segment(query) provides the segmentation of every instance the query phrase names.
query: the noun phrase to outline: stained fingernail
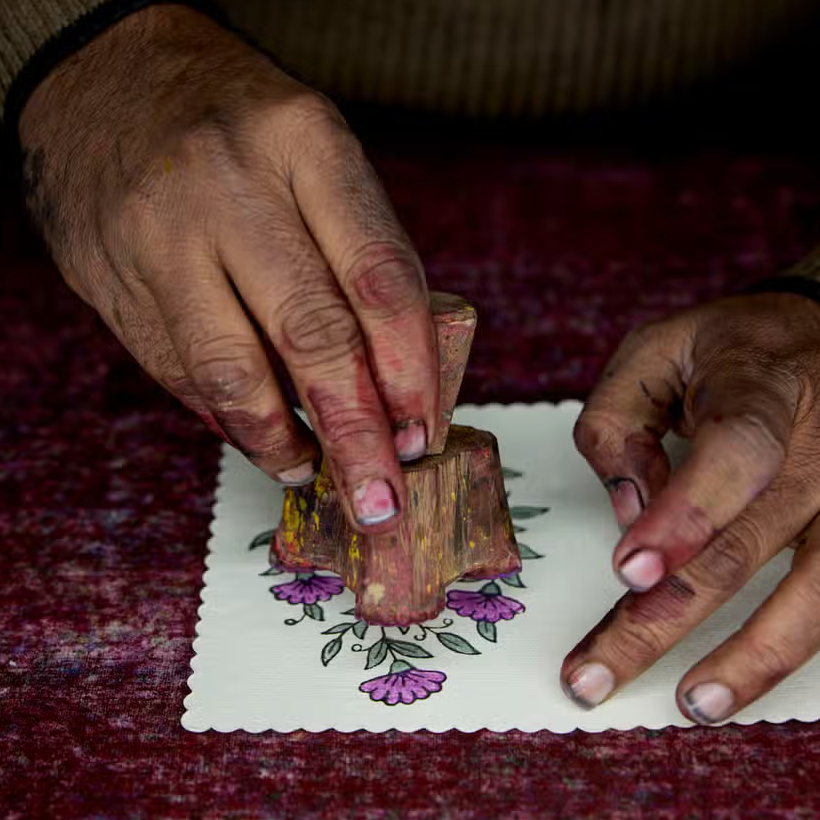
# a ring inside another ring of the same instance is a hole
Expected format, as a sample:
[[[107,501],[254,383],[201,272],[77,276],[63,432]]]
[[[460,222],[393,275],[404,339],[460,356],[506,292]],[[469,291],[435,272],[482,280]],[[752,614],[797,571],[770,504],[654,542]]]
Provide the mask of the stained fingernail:
[[[425,453],[427,446],[426,428],[423,422],[414,421],[400,425],[394,435],[394,441],[397,453],[400,461],[411,461],[422,457]]]
[[[384,480],[378,479],[367,482],[354,490],[353,497],[354,514],[359,524],[366,526],[373,525],[384,522],[396,515],[398,511],[398,506],[395,495],[390,485]]]
[[[633,479],[621,477],[614,477],[604,482],[610,494],[617,522],[623,531],[629,528],[640,516],[644,509],[644,502],[636,483]]]
[[[649,549],[641,549],[631,554],[618,568],[618,577],[624,585],[637,592],[644,592],[650,589],[662,579],[666,572],[666,566],[662,555],[658,551]]]
[[[731,690],[724,684],[717,682],[707,682],[695,685],[683,695],[683,701],[685,708],[692,720],[700,724],[708,725],[721,721],[728,717],[734,711],[734,696]]]
[[[314,480],[317,475],[317,470],[314,462],[306,462],[294,468],[280,472],[275,476],[276,480],[285,485],[295,487],[306,485]]]
[[[594,708],[606,699],[615,687],[615,676],[607,666],[597,662],[583,664],[568,676],[564,688],[565,694],[578,705],[586,709]]]

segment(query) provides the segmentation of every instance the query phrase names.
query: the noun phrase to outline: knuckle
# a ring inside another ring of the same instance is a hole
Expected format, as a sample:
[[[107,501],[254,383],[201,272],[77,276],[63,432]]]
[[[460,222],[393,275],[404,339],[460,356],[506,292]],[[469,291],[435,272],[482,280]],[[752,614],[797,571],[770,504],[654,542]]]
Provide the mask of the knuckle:
[[[616,354],[616,358],[620,360],[642,352],[648,347],[656,355],[663,358],[678,359],[681,350],[691,347],[694,341],[694,329],[691,321],[684,313],[670,318],[655,319],[644,323],[630,330],[626,335]]]
[[[730,431],[737,437],[741,439],[746,449],[754,455],[756,459],[781,462],[785,456],[786,448],[783,438],[778,433],[773,431],[773,426],[768,418],[754,411],[747,411],[727,420]]]
[[[250,431],[251,435],[247,436],[249,440],[246,446],[245,455],[254,463],[264,462],[266,467],[273,470],[284,469],[294,464],[304,453],[304,448],[295,432],[282,424],[267,428],[256,436],[252,435],[260,425],[254,425]],[[231,433],[235,433],[235,429],[231,429]],[[244,443],[240,437],[240,443]]]
[[[372,458],[379,445],[380,429],[379,418],[375,407],[354,403],[349,399],[325,387],[308,388],[307,395],[318,422],[319,431],[325,445],[335,450],[344,449],[347,454],[346,462],[348,467],[372,462]]]
[[[306,89],[292,95],[277,108],[276,116],[282,130],[284,144],[290,147],[291,151],[296,158],[303,156],[305,152],[323,151],[328,149],[335,154],[337,146],[355,144],[356,140],[352,136],[343,117],[336,106],[326,97],[314,91]]]
[[[334,364],[351,355],[362,346],[363,342],[357,321],[346,304],[335,298],[312,300],[306,303],[303,296],[295,295],[282,305],[279,311],[282,317],[280,333],[283,345],[282,353],[293,357],[299,365],[311,367]]]
[[[743,586],[752,571],[762,538],[754,524],[739,519],[732,525],[718,534],[699,556],[694,559],[687,567],[687,572],[695,588],[714,594],[724,595],[731,594]]]
[[[317,126],[337,126],[346,124],[339,110],[328,97],[314,90],[302,87],[299,91],[290,95],[280,108],[284,115],[291,123],[312,129]]]
[[[790,674],[799,663],[791,647],[786,643],[780,642],[776,643],[761,637],[750,642],[747,648],[746,655],[754,670],[756,675],[762,677],[768,688],[772,686]]]
[[[618,447],[618,435],[617,428],[607,413],[599,410],[587,409],[582,412],[573,429],[573,439],[576,447],[581,454],[589,460],[594,460],[599,454],[614,452]]]
[[[650,665],[665,653],[667,647],[662,635],[658,630],[645,624],[634,623],[626,619],[621,619],[611,633],[608,645],[608,653],[619,668],[643,668]]]
[[[247,118],[240,113],[220,110],[207,110],[195,121],[186,125],[175,137],[172,151],[188,166],[217,168],[235,164],[237,158],[241,155],[247,140]]]
[[[667,326],[667,321],[657,319],[648,321],[630,329],[625,336],[622,344],[622,348],[630,350],[642,346],[651,342],[664,332]]]
[[[229,408],[252,399],[268,382],[268,370],[255,346],[243,340],[222,336],[216,336],[190,345],[189,376],[204,400],[219,409]]]
[[[378,426],[373,418],[356,407],[348,407],[340,406],[333,409],[327,410],[323,413],[321,426],[324,440],[329,447],[342,448],[354,442],[360,451],[361,461],[366,464],[368,460],[368,453],[364,452],[367,448],[363,444],[369,439],[375,441],[379,434]]]
[[[412,253],[396,244],[385,242],[371,242],[358,252],[344,277],[364,307],[374,310],[390,318],[396,318],[420,308],[423,304],[424,295],[423,278],[420,268]]]

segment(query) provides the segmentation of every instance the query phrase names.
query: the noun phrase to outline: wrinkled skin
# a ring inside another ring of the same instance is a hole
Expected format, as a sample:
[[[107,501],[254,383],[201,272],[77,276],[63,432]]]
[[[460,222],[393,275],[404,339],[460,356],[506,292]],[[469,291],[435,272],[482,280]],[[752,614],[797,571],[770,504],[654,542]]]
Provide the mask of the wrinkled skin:
[[[746,624],[684,676],[676,696],[684,714],[704,724],[722,720],[768,691],[820,649],[820,529],[816,519],[820,506],[820,306],[804,296],[767,294],[725,299],[635,331],[622,343],[576,424],[575,443],[609,490],[624,534],[614,550],[613,567],[623,583],[632,589],[566,659],[560,674],[566,691],[582,705],[593,707],[638,676],[739,589],[770,557],[791,546],[797,547],[791,573]],[[693,441],[684,463],[673,474],[659,440],[670,429]]]
[[[265,56],[203,16],[185,7],[157,6],[130,15],[59,66],[33,93],[20,118],[27,202],[67,283],[90,304],[138,361],[156,379],[269,475],[289,484],[306,483],[314,475],[321,450],[345,499],[352,524],[366,532],[388,531],[401,517],[405,489],[398,460],[421,454],[438,418],[438,371],[434,332],[422,267],[359,144],[331,103],[283,73]],[[270,342],[284,362],[317,435],[291,413],[263,343]]]

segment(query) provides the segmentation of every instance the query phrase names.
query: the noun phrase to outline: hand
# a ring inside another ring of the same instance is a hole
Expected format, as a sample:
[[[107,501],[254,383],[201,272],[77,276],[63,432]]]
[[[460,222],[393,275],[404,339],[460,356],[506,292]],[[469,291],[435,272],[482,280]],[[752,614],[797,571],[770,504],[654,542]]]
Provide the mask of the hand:
[[[677,703],[684,714],[701,724],[721,721],[765,693],[820,649],[820,443],[820,306],[802,296],[766,294],[719,301],[633,332],[620,347],[581,415],[575,430],[576,444],[610,492],[617,517],[625,532],[614,552],[614,569],[631,590],[565,660],[560,676],[566,692],[583,706],[593,707],[633,680],[742,587],[763,564],[789,545],[799,545],[790,573],[760,609],[730,638],[687,673],[677,688]],[[673,475],[660,441],[669,428],[692,440],[691,451],[682,465]]]
[[[311,431],[291,411],[276,380],[264,342],[272,343],[288,370],[345,502],[351,524],[370,533],[392,528],[400,518],[405,490],[398,460],[421,456],[438,417],[438,371],[434,332],[422,268],[361,148],[332,104],[281,72],[269,59],[199,13],[179,6],[150,7],[126,18],[64,63],[37,88],[20,118],[28,203],[67,282],[100,316],[148,372],[268,474],[287,484],[307,484],[316,472],[319,449]]]

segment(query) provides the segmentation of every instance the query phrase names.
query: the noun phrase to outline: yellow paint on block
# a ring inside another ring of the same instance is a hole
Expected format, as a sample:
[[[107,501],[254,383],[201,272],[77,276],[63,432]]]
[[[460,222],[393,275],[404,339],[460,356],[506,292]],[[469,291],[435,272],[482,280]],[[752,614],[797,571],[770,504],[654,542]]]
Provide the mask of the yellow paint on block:
[[[330,476],[322,469],[314,482],[314,490],[317,498],[321,499],[331,490],[332,486]]]
[[[163,159],[163,170],[166,175],[171,173],[172,169],[172,162],[170,157],[166,156]]]

